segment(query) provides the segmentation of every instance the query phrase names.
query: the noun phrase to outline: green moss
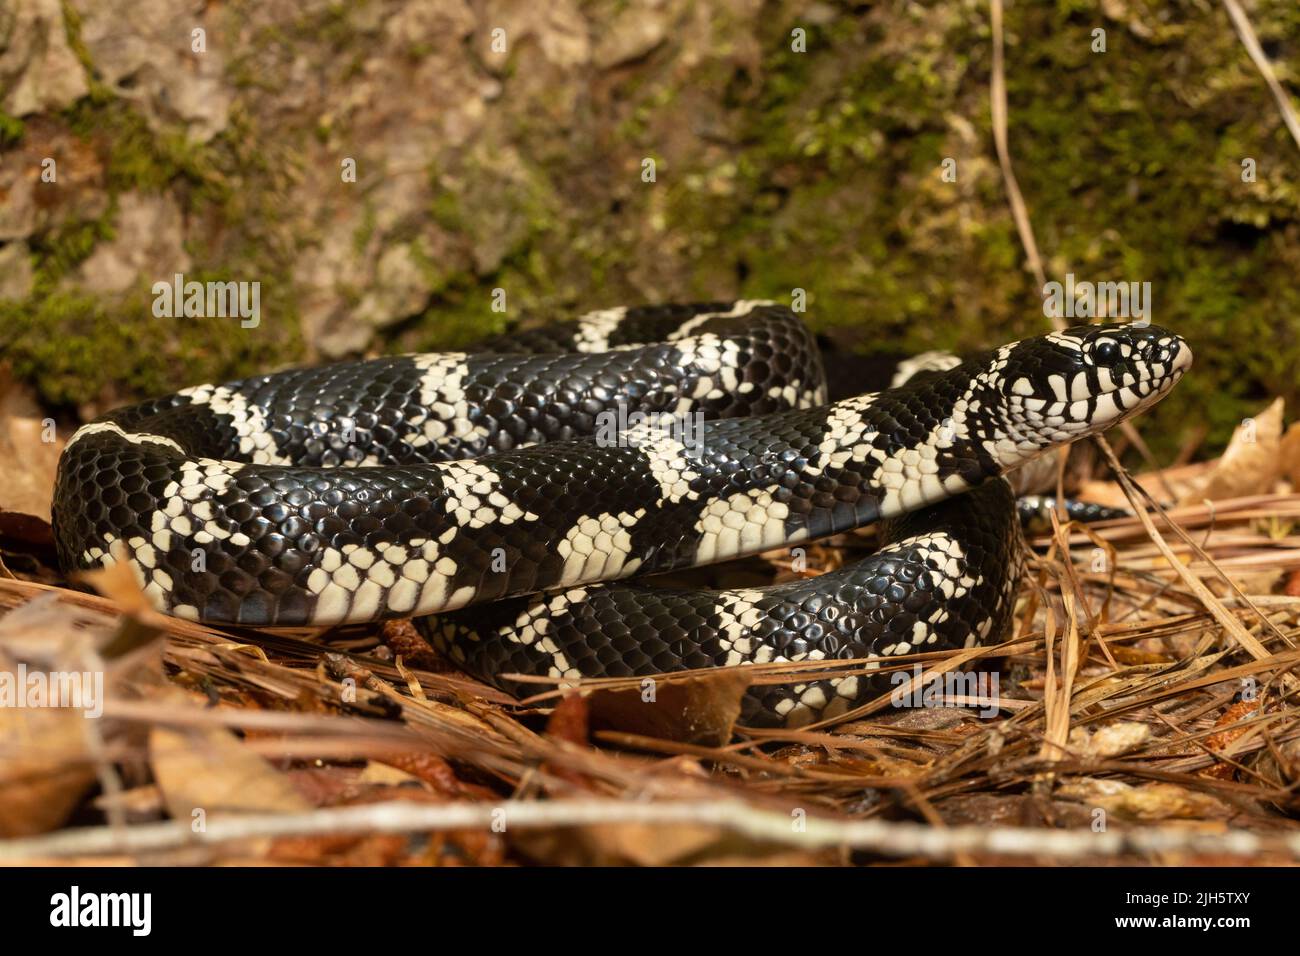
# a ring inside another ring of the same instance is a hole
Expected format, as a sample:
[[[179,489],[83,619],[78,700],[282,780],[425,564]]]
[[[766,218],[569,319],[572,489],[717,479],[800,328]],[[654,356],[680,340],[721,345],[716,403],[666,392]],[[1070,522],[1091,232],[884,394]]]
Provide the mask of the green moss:
[[[460,202],[453,191],[443,188],[437,176],[431,176],[433,196],[430,206],[430,214],[434,222],[450,233],[463,233],[468,227],[468,220],[464,213]]]
[[[595,109],[562,123],[520,70],[530,61],[514,47],[502,73],[504,93],[479,141],[438,154],[428,215],[379,237],[384,244],[408,243],[434,294],[428,311],[394,332],[391,348],[459,347],[531,312],[555,315],[644,298],[687,299],[741,294],[786,299],[796,287],[809,293],[809,321],[851,347],[866,350],[972,349],[1048,328],[993,152],[988,100],[990,41],[987,5],[945,0],[928,4],[826,4],[812,23],[803,4],[766,5],[759,22],[712,10],[695,58],[677,57],[687,40],[671,40],[653,56],[602,75],[591,89]],[[1300,326],[1294,318],[1300,305],[1300,188],[1294,174],[1295,145],[1221,8],[1195,0],[1129,0],[1101,11],[1087,0],[1008,5],[1006,31],[1011,151],[1049,277],[1152,282],[1155,320],[1187,335],[1198,355],[1196,370],[1142,427],[1161,455],[1181,445],[1188,428],[1208,424],[1210,446],[1223,441],[1232,425],[1278,393],[1300,406]],[[111,190],[165,190],[214,227],[192,231],[196,264],[220,264],[241,279],[251,270],[282,292],[276,321],[297,326],[290,277],[295,251],[309,242],[282,206],[300,169],[302,143],[347,142],[346,119],[308,116],[299,128],[262,130],[237,102],[228,131],[202,147],[149,129],[141,117],[101,86],[69,9],[68,38],[89,76],[93,92],[64,117],[78,133],[103,145]],[[98,344],[57,354],[26,322],[25,369],[50,376],[49,393],[84,398],[104,379],[88,352],[123,361],[129,388],[146,389],[159,373],[156,357],[114,348],[113,322],[133,335],[162,335],[156,355],[220,371],[243,363],[277,364],[297,348],[285,329],[262,356],[226,347],[224,326],[169,329],[62,293],[27,308],[64,330],[83,312]],[[250,104],[275,97],[275,65],[327,54],[333,80],[361,67],[379,20],[340,0],[255,30],[252,42],[229,59],[230,78]],[[65,225],[32,245],[40,286],[49,290],[107,236],[105,221]],[[1300,74],[1300,8],[1291,0],[1258,0],[1251,19],[1285,83]],[[352,238],[358,256],[375,247],[376,216],[369,208]],[[638,162],[648,154],[658,160],[658,183],[640,183]],[[446,234],[436,257],[420,240],[431,224]],[[624,0],[593,4],[588,16],[605,23]],[[958,183],[942,182],[939,165],[950,156],[958,163]],[[25,134],[0,116],[0,145]],[[807,53],[790,50],[790,31],[807,30]],[[1092,30],[1106,29],[1108,53],[1092,53]],[[491,311],[494,288],[507,290],[508,313]],[[1241,160],[1254,159],[1259,181],[1241,182]],[[735,39],[758,30],[759,56]],[[240,17],[252,0],[237,0],[230,15]]]
[[[81,36],[77,11],[65,4],[64,13],[69,43],[88,74],[91,93],[58,114],[71,133],[94,147],[105,167],[104,183],[109,202],[104,214],[93,220],[61,220],[30,238],[34,278],[32,294],[23,302],[0,302],[0,348],[20,376],[34,383],[45,402],[71,406],[110,395],[128,398],[168,391],[186,382],[228,378],[268,366],[268,356],[300,354],[296,295],[289,280],[289,265],[254,230],[273,227],[283,216],[264,198],[281,184],[252,133],[246,115],[236,107],[228,130],[206,146],[189,140],[181,130],[152,131],[144,118],[100,82]],[[130,191],[165,193],[178,200],[188,215],[229,227],[196,233],[223,237],[188,250],[197,260],[186,279],[260,282],[262,324],[256,329],[240,329],[238,319],[155,319],[147,281],[117,298],[83,294],[75,288],[75,272],[102,241],[110,240],[120,194]],[[229,188],[236,177],[248,177],[239,190]],[[14,128],[0,121],[0,137]],[[213,260],[225,263],[226,268],[208,268]]]
[[[25,130],[25,125],[21,119],[0,110],[0,150],[17,144],[22,140]]]
[[[61,0],[61,7],[65,29],[65,35],[70,49],[84,70],[92,99],[104,103],[111,99],[111,94],[107,87],[98,79],[98,74],[88,49],[81,37],[81,13],[67,0]]]
[[[156,133],[150,129],[145,119],[122,101],[113,99],[106,102],[92,95],[81,99],[63,112],[63,120],[77,137],[103,145],[106,152],[107,185],[111,196],[130,190],[158,193],[182,180],[193,190],[195,201],[223,202],[230,192],[220,176],[209,148],[191,142],[180,129]]]
[[[110,224],[113,210],[111,205],[109,211],[98,220],[70,222],[34,238],[31,245],[35,264],[35,284],[39,287],[50,288],[56,281],[69,273],[89,257],[98,243],[112,238],[113,232]]]
[[[995,164],[987,103],[988,39],[985,15],[950,3],[809,28],[807,54],[788,49],[798,12],[766,30],[762,80],[748,100],[733,188],[718,197],[683,185],[689,172],[668,187],[669,230],[692,236],[690,288],[727,290],[742,275],[744,294],[787,298],[796,286],[810,293],[810,321],[864,350],[966,349],[1048,329]],[[1009,7],[1007,21],[1011,146],[1017,173],[1051,277],[1152,282],[1155,320],[1187,335],[1198,355],[1198,369],[1152,417],[1147,430],[1159,453],[1170,454],[1184,439],[1188,422],[1207,422],[1210,445],[1223,442],[1234,424],[1276,393],[1300,401],[1295,238],[1300,229],[1300,195],[1289,170],[1295,150],[1229,25],[1217,16],[1172,19],[1146,39],[1107,19],[1108,54],[1090,52],[1096,9],[1063,3]],[[1274,2],[1257,12],[1261,35],[1294,36],[1295,7]],[[960,185],[939,183],[938,166],[948,154],[958,159]],[[1261,181],[1251,186],[1239,181],[1242,157],[1257,159]],[[956,134],[950,116],[971,125],[971,143]],[[663,128],[665,117],[638,117],[638,127]],[[1131,15],[1145,24],[1157,21],[1140,3]]]
[[[364,254],[374,235],[377,223],[377,215],[372,203],[367,201],[361,223],[356,230],[353,237],[353,246],[355,253],[359,256]]]
[[[276,298],[264,288],[262,299],[262,329],[241,329],[238,318],[157,318],[152,315],[152,296],[139,289],[117,304],[108,304],[101,298],[63,289],[44,290],[24,304],[0,300],[0,347],[11,361],[16,375],[38,384],[43,399],[50,404],[70,406],[105,396],[150,395],[162,394],[177,388],[177,368],[186,368],[190,383],[230,377],[231,370],[263,367],[266,342],[276,333],[271,318]],[[187,278],[202,281],[221,277],[214,273],[192,273]]]

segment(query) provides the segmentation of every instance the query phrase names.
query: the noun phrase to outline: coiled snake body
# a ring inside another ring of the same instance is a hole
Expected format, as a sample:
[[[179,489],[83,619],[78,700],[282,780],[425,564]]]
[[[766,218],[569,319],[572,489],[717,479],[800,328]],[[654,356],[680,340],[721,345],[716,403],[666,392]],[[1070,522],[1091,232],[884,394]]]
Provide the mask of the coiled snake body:
[[[510,688],[500,675],[623,676],[768,660],[876,657],[970,645],[999,637],[1010,616],[1018,554],[1012,495],[998,476],[1053,447],[1109,427],[1162,397],[1191,363],[1184,341],[1155,326],[1082,327],[1014,343],[966,361],[922,359],[900,373],[899,385],[827,405],[816,344],[792,312],[767,302],[739,302],[610,310],[492,344],[477,353],[404,356],[275,373],[219,386],[200,386],[109,414],[75,433],[60,460],[53,520],[61,559],[69,570],[125,561],[159,610],[191,619],[247,625],[322,625],[434,614],[422,627],[431,641],[473,674]],[[846,531],[884,518],[891,521],[883,550],[839,571],[774,587],[714,592],[601,582],[725,560]],[[750,724],[800,724],[845,710],[870,693],[867,680],[848,678],[750,690],[741,719]]]

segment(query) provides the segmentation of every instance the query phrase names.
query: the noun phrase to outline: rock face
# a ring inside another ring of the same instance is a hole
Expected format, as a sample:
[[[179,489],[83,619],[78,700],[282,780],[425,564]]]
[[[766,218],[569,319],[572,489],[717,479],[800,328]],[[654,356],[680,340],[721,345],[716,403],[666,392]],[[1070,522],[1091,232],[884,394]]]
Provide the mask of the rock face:
[[[80,15],[80,37],[97,77],[114,92],[136,102],[153,129],[160,130],[173,123],[184,127],[186,137],[203,144],[226,128],[234,94],[225,77],[229,48],[222,43],[224,24],[210,23],[201,14],[207,4],[166,0],[135,0],[131,2],[92,2],[76,5]]]
[[[72,279],[78,286],[92,292],[112,295],[126,292],[143,275],[154,275],[163,278],[188,269],[191,261],[182,248],[183,228],[181,212],[173,198],[167,194],[153,195],[131,192],[118,196],[118,206],[112,221],[112,238],[97,245]]]
[[[21,116],[42,110],[63,108],[88,93],[87,79],[68,43],[60,0],[10,0],[6,10],[0,10],[0,86],[3,90],[2,107],[10,115]]]
[[[533,315],[566,315],[619,302],[737,296],[807,297],[809,322],[854,348],[974,347],[1047,327],[1010,214],[989,128],[990,43],[987,5],[966,0],[850,6],[750,0],[594,0],[355,0],[9,0],[0,16],[0,347],[19,377],[36,383],[46,400],[93,412],[126,398],[286,364],[389,350],[456,347]],[[1010,4],[1006,27],[1011,152],[1050,278],[1152,282],[1153,320],[1174,324],[1197,345],[1198,375],[1157,411],[1168,420],[1202,418],[1224,432],[1265,393],[1297,397],[1300,202],[1295,147],[1221,9],[1180,17],[1147,0],[1109,0],[1096,11],[1064,14],[1057,4]],[[179,271],[191,279],[260,282],[263,319],[253,330],[219,319],[154,319],[149,288]],[[1300,13],[1292,0],[1256,0],[1250,16],[1284,83],[1300,77]]]

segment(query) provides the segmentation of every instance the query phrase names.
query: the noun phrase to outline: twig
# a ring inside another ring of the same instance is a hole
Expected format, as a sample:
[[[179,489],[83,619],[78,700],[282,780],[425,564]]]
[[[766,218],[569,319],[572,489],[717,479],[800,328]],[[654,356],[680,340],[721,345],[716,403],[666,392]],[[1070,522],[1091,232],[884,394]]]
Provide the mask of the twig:
[[[1185,584],[1201,601],[1204,606],[1238,645],[1258,661],[1275,656],[1231,614],[1195,573],[1182,562],[1160,534],[1139,496],[1140,491],[1124,467],[1120,463],[1103,436],[1095,436],[1097,443],[1107,458],[1121,486],[1129,497],[1134,511],[1152,541]],[[1295,678],[1288,674],[1283,674],[1283,681],[1290,690],[1296,687]]]
[[[1269,61],[1260,45],[1250,21],[1236,0],[1223,0],[1224,5],[1248,53],[1263,77],[1279,107],[1283,120],[1296,143],[1300,147],[1300,119],[1297,115],[1288,95],[1279,82]]]
[[[209,819],[205,831],[194,833],[188,821],[142,824],[119,831],[106,827],[65,830],[46,836],[0,842],[0,862],[78,856],[152,852],[259,838],[351,833],[393,833],[494,828],[502,830],[613,824],[714,826],[756,840],[805,848],[852,847],[894,857],[949,859],[963,853],[1049,857],[1057,860],[1175,853],[1245,856],[1274,853],[1300,858],[1300,833],[1254,833],[1242,830],[1208,833],[1179,828],[1146,828],[1095,832],[1090,829],[1062,830],[974,826],[940,829],[916,823],[831,819],[757,808],[738,800],[642,803],[630,801],[586,800],[578,801],[505,801],[499,804],[462,802],[433,806],[401,801],[317,810],[301,814],[263,814]]]
[[[1014,172],[1009,154],[1007,130],[1008,126],[1004,55],[1003,12],[1003,0],[991,0],[991,28],[993,43],[991,84],[990,88],[992,124],[996,151],[1008,194],[1012,214],[1030,267],[1036,276],[1039,297],[1045,294],[1047,281],[1025,203]],[[1059,331],[1067,326],[1064,317],[1053,315],[1051,320]]]
[[[1047,279],[1027,209],[1010,158],[1008,142],[1008,114],[1005,77],[1003,14],[1003,0],[990,0],[993,47],[991,80],[990,84],[991,116],[996,151],[1007,191],[1011,211],[1030,267],[1036,278],[1040,298],[1046,295]],[[1121,426],[1123,433],[1133,442],[1150,466],[1155,467],[1155,463],[1147,446],[1130,422],[1124,422]],[[1069,327],[1064,315],[1051,314],[1050,319],[1057,332]],[[1158,470],[1159,479],[1169,489],[1162,472]]]

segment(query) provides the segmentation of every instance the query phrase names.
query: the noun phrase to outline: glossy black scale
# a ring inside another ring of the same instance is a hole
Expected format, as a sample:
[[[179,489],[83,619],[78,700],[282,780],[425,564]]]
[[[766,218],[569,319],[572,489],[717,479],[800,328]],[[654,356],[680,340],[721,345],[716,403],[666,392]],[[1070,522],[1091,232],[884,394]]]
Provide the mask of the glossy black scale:
[[[642,676],[727,664],[737,636],[785,658],[858,659],[875,656],[914,639],[914,625],[941,610],[945,619],[925,629],[936,640],[908,648],[912,652],[956,649],[981,632],[994,640],[1005,631],[1013,608],[1013,591],[1006,586],[1018,565],[1018,535],[1013,497],[1006,482],[994,481],[937,505],[886,523],[883,545],[935,534],[961,548],[960,573],[955,577],[944,570],[946,559],[936,561],[935,551],[923,545],[875,554],[834,572],[750,592],[746,603],[762,612],[758,626],[738,629],[722,609],[727,605],[717,593],[620,584],[591,587],[551,618],[544,635],[572,668],[589,678]],[[442,651],[451,655],[467,670],[514,694],[535,692],[537,687],[500,679],[502,673],[547,673],[556,657],[533,646],[485,638],[513,626],[531,603],[526,596],[419,620],[420,630]],[[741,721],[750,726],[780,726],[789,712],[780,705],[792,697],[787,686],[755,686],[743,699]],[[860,676],[843,709],[858,705],[891,688],[890,678],[884,674]],[[832,701],[838,690],[828,680],[805,685],[795,697],[818,692]],[[934,584],[941,578],[956,589],[952,599]],[[959,581],[966,576],[980,583],[961,588]]]
[[[1097,371],[1079,358],[1078,346],[1031,339],[1010,348],[1011,371],[988,375],[990,355],[897,389],[859,410],[864,455],[823,462],[822,447],[838,426],[829,407],[790,410],[820,396],[824,378],[815,342],[795,316],[781,306],[716,304],[631,310],[593,337],[609,352],[553,354],[575,346],[573,327],[524,332],[466,358],[400,357],[277,373],[161,398],[113,413],[71,442],[59,465],[53,519],[61,560],[67,569],[95,564],[111,540],[131,542],[136,567],[147,567],[148,594],[167,611],[184,606],[215,624],[298,625],[399,616],[385,589],[362,609],[336,602],[326,616],[310,584],[326,571],[323,556],[400,554],[434,540],[454,568],[435,577],[448,590],[478,603],[568,585],[572,574],[559,547],[585,517],[629,515],[619,553],[641,573],[702,564],[698,524],[712,504],[731,497],[768,496],[786,507],[785,540],[812,539],[872,522],[886,502],[881,463],[918,447],[930,454],[938,476],[977,484],[1001,473],[988,440],[1019,426],[1043,449],[1064,439],[1038,435],[1009,411],[1017,382],[1046,397],[1051,375],[1097,386]],[[528,641],[519,638],[520,599],[441,615],[425,628],[485,680],[509,671],[598,675],[646,674],[732,662],[758,653],[832,659],[953,646],[998,637],[1009,611],[1015,543],[1014,510],[1005,484],[999,481],[900,519],[890,535],[896,541],[938,535],[943,549],[924,539],[819,578],[738,596],[599,585],[538,620]],[[706,418],[701,445],[682,450],[690,494],[669,501],[640,449],[583,438],[603,412],[696,411]],[[749,723],[795,722],[838,699],[845,708],[870,692],[865,678],[850,693],[827,685],[754,689],[744,704]],[[1107,358],[1111,376],[1183,358],[1181,341],[1160,329],[1129,329],[1122,334],[1133,350]],[[425,398],[439,360],[455,373],[434,391],[468,430],[443,442]],[[724,344],[737,359],[729,374],[685,362]],[[936,446],[935,430],[954,416],[964,416],[964,432]],[[457,514],[490,493],[500,499],[482,520]],[[286,464],[255,463],[268,447]],[[415,559],[398,557],[392,567],[398,575]],[[181,523],[173,527],[167,505],[179,506]],[[177,495],[182,484],[196,493],[184,503]],[[488,490],[466,491],[487,474]],[[1078,336],[1118,335],[1094,328]],[[658,344],[621,349],[646,338]]]

